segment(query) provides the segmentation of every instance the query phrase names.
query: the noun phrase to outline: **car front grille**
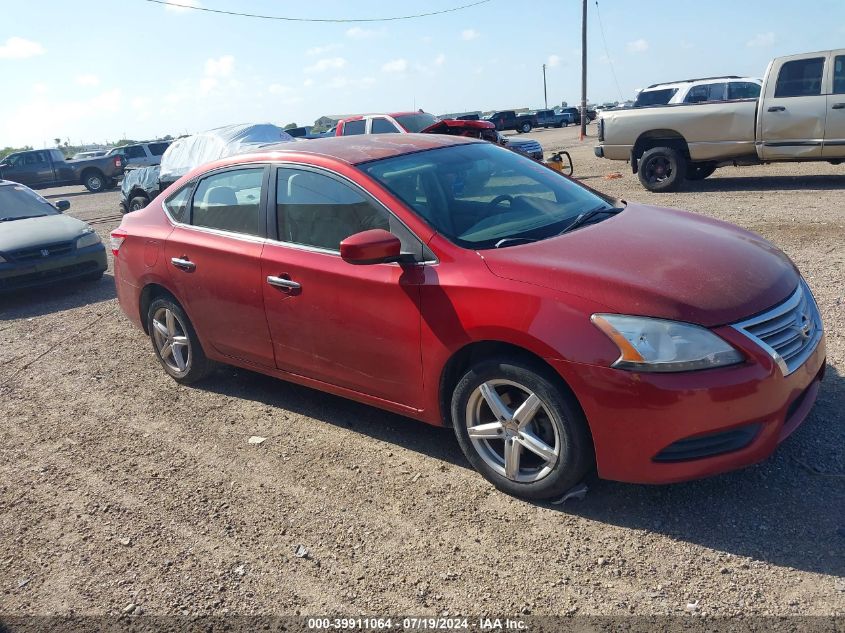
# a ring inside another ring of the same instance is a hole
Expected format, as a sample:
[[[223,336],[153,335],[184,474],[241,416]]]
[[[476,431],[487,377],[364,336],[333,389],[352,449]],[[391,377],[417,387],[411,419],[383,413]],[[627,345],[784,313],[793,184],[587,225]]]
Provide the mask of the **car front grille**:
[[[762,314],[733,325],[733,327],[747,336],[765,350],[777,363],[785,376],[791,374],[803,364],[816,348],[823,335],[823,327],[817,305],[807,284],[802,278],[796,291],[784,302]]]
[[[44,258],[64,255],[68,254],[73,250],[74,242],[61,242],[28,248],[10,252],[9,255],[16,261],[27,261],[38,260]]]

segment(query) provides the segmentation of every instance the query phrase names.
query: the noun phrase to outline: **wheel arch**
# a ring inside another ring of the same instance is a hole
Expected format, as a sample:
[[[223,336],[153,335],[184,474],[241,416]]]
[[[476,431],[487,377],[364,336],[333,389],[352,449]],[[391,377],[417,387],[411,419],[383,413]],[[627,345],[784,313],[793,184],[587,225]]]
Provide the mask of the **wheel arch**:
[[[451,400],[454,389],[464,372],[472,365],[485,360],[496,357],[507,357],[527,362],[533,365],[568,394],[580,407],[580,403],[570,386],[556,370],[541,356],[535,352],[516,344],[498,340],[477,340],[469,343],[452,353],[441,371],[438,389],[441,419],[443,426],[453,428],[453,422],[451,412]]]
[[[139,316],[144,332],[149,336],[149,330],[147,320],[147,313],[152,302],[159,298],[166,297],[171,299],[185,310],[184,306],[174,294],[174,293],[164,286],[155,282],[150,282],[145,285],[140,293],[139,302]]]
[[[646,151],[655,147],[671,147],[677,149],[688,160],[690,159],[689,146],[684,136],[675,130],[669,129],[658,129],[645,132],[638,137],[631,150],[631,164],[633,173],[637,173],[638,169],[638,161]]]
[[[95,166],[90,166],[84,168],[80,174],[80,181],[83,185],[88,175],[94,174],[98,174],[105,179],[106,177],[104,172],[99,168]]]

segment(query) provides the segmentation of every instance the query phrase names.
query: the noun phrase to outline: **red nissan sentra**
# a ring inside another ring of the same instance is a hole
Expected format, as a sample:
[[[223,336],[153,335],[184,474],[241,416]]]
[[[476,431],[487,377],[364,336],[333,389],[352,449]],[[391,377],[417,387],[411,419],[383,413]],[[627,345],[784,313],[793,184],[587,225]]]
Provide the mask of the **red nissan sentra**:
[[[537,500],[562,495],[595,466],[603,478],[632,482],[665,483],[712,475],[762,461],[806,418],[816,398],[826,361],[822,324],[813,296],[791,261],[768,241],[739,227],[681,211],[611,201],[529,159],[489,143],[457,137],[405,134],[326,138],[279,146],[206,165],[183,177],[146,208],[126,216],[112,235],[117,291],[122,311],[149,335],[160,364],[177,382],[190,383],[205,377],[217,361],[239,366],[337,394],[437,425],[452,426],[469,461],[499,489]]]

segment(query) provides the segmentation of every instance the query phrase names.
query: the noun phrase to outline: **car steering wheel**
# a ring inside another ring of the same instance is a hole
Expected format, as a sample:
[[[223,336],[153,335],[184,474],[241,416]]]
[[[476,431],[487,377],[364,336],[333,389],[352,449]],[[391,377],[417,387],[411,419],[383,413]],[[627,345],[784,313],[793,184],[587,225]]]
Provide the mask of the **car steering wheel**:
[[[514,199],[513,197],[507,194],[502,194],[497,196],[488,203],[491,206],[498,206],[503,202],[508,201],[512,207]]]

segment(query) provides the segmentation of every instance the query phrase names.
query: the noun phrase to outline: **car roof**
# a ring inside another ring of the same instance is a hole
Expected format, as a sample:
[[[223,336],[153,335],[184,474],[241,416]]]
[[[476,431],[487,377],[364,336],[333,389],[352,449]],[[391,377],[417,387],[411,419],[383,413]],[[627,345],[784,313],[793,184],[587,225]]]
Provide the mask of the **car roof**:
[[[712,77],[685,80],[655,84],[649,86],[640,92],[649,92],[697,85],[713,83],[734,82],[752,82],[762,84],[762,79],[752,77],[730,76],[716,76]]]
[[[376,134],[372,135],[357,135],[338,137],[328,137],[302,140],[295,143],[286,142],[264,146],[256,153],[241,155],[229,163],[259,159],[273,152],[283,152],[290,155],[311,155],[327,157],[353,165],[431,149],[482,141],[465,137],[434,134]]]

